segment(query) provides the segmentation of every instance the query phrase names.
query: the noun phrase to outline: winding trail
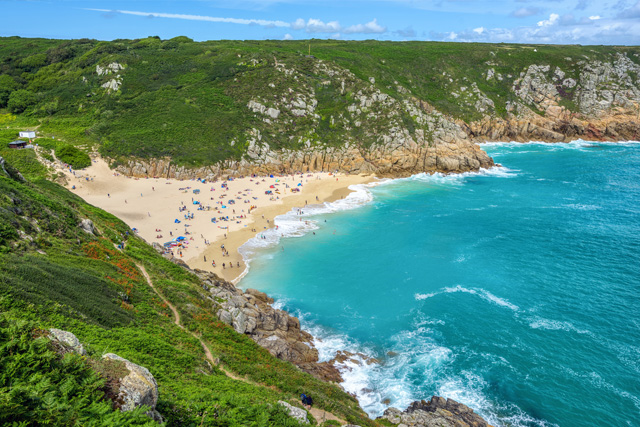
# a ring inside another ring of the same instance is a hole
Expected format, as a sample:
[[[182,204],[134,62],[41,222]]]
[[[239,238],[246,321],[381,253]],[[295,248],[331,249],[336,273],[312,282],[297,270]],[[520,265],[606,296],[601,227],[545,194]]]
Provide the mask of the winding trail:
[[[146,280],[148,284],[152,289],[170,309],[174,315],[174,323],[179,327],[186,330],[181,323],[180,315],[175,306],[170,303],[155,287],[151,279],[143,265],[136,263],[136,265],[142,273]],[[200,342],[204,350],[206,358],[210,362],[212,366],[217,366],[221,369],[228,375],[230,374],[215,362],[211,352],[205,342],[198,336],[193,332],[187,331],[195,338]]]
[[[241,381],[256,386],[260,386],[275,389],[273,386],[269,386],[257,383],[246,378],[240,377],[232,372],[229,371],[214,360],[211,352],[203,339],[193,332],[186,330],[181,323],[180,315],[175,306],[168,301],[158,290],[153,284],[151,279],[143,265],[137,262],[136,265],[145,278],[148,284],[156,294],[170,309],[174,316],[174,324],[188,332],[199,341],[203,348],[207,359],[212,366],[216,366],[229,377],[235,380]],[[347,422],[331,413],[318,408],[311,408],[309,411],[318,422],[322,422],[328,420],[334,420],[339,422],[342,424],[347,424]]]

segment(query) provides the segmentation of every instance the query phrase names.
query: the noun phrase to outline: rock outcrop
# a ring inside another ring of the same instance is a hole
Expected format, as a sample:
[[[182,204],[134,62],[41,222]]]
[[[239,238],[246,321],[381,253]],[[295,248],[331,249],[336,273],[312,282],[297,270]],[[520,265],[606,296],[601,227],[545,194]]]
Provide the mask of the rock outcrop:
[[[82,219],[79,225],[80,228],[84,231],[89,234],[95,234],[95,227],[93,223],[90,219]]]
[[[116,388],[118,392],[117,396],[114,401],[115,406],[122,411],[129,411],[142,406],[147,406],[150,408],[146,413],[152,420],[159,422],[163,422],[163,418],[155,408],[158,400],[158,386],[152,374],[147,369],[117,355],[112,353],[107,353],[102,357],[104,360],[121,362],[128,372],[124,377],[117,379]],[[57,345],[57,352],[62,355],[66,353],[75,353],[82,356],[87,356],[87,353],[83,345],[73,333],[55,328],[49,328],[48,338]]]
[[[202,281],[203,288],[210,292],[212,300],[218,304],[219,308],[216,314],[221,321],[231,326],[239,333],[247,335],[259,345],[267,350],[274,356],[280,359],[291,362],[312,375],[323,380],[335,382],[342,382],[339,371],[329,362],[318,363],[318,352],[313,343],[313,337],[301,329],[299,320],[284,311],[272,307],[273,300],[262,292],[253,289],[249,289],[243,292],[232,284],[221,279],[211,273],[200,270],[194,270]]]
[[[413,95],[416,88],[397,83],[384,87],[375,78],[363,79],[335,63],[316,59],[305,72],[279,61],[261,61],[260,66],[272,71],[270,83],[251,94],[245,105],[247,113],[255,119],[252,126],[232,140],[229,145],[243,144],[246,148],[241,159],[229,160],[197,169],[171,164],[169,159],[129,159],[118,166],[119,172],[140,177],[148,176],[184,179],[199,178],[214,179],[221,176],[316,171],[336,171],[383,176],[403,176],[423,172],[453,173],[479,170],[493,166],[493,160],[475,143],[487,141],[530,141],[564,142],[580,138],[595,140],[640,140],[640,65],[625,53],[618,52],[605,57],[570,59],[557,66],[542,62],[524,65],[519,73],[503,74],[495,70],[510,63],[497,64],[495,57],[487,62],[482,84],[472,81],[470,76],[443,73],[442,81],[433,77],[453,98],[455,103],[476,113],[463,121],[442,113],[429,103]],[[321,106],[322,93],[329,93],[343,104],[327,113]],[[494,87],[494,92],[486,92],[487,81]],[[282,134],[287,136],[289,142],[282,142]],[[242,86],[242,77],[238,77],[238,85]],[[310,80],[308,72],[317,78]]]
[[[84,357],[87,353],[82,344],[74,334],[70,332],[58,329],[52,328],[49,331],[49,338],[54,341],[60,344],[71,352],[73,352]]]
[[[490,427],[490,425],[470,408],[451,399],[445,399],[434,395],[429,402],[423,400],[413,402],[405,411],[401,411],[395,408],[388,408],[384,413],[383,418],[401,427]]]
[[[297,419],[300,423],[309,424],[308,413],[304,409],[298,408],[286,402],[282,401],[278,401],[278,404],[286,408],[290,417]]]
[[[138,407],[146,405],[151,409],[145,413],[152,419],[159,422],[163,421],[161,416],[155,409],[158,398],[158,386],[152,374],[145,368],[129,361],[113,353],[108,353],[103,356],[103,359],[120,361],[125,364],[128,374],[119,380],[119,391],[116,403],[122,411],[130,411]]]

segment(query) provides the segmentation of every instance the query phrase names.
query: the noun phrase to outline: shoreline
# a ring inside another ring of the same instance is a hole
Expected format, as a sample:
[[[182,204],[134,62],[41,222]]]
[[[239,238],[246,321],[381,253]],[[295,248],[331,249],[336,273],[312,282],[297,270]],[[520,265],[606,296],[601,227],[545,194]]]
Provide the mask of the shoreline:
[[[63,173],[67,181],[65,187],[88,202],[107,211],[126,223],[150,244],[162,245],[178,238],[184,238],[170,249],[175,257],[182,260],[191,268],[212,272],[225,280],[235,284],[247,273],[247,266],[238,248],[261,232],[274,228],[274,219],[293,210],[335,201],[345,197],[352,192],[348,186],[373,182],[378,179],[371,175],[347,175],[342,173],[310,172],[300,174],[247,177],[209,181],[129,177],[110,169],[101,157],[93,157],[91,167],[78,171],[66,168],[59,162],[54,164],[56,171]],[[222,244],[227,255],[223,256]]]

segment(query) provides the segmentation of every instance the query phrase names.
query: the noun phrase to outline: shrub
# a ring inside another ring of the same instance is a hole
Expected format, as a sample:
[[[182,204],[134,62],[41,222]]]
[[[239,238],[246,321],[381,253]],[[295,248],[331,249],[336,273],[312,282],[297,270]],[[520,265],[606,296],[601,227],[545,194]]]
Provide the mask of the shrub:
[[[23,89],[18,89],[10,94],[7,104],[9,110],[14,113],[21,113],[25,111],[28,107],[35,104],[37,100],[37,96],[33,92]]]
[[[91,165],[91,160],[88,154],[81,150],[71,145],[66,144],[57,149],[55,152],[58,159],[70,165],[75,169],[82,169],[87,167]]]

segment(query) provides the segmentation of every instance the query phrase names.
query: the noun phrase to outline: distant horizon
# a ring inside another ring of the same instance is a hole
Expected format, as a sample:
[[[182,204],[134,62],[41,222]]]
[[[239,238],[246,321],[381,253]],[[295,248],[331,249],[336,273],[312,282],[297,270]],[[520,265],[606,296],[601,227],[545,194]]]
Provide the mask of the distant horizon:
[[[27,38],[70,39],[86,38],[107,41],[118,39],[139,39],[154,35],[167,39],[182,35],[197,41],[232,40],[305,40],[309,38],[347,40],[470,42],[493,43],[560,45],[607,45],[636,46],[640,38],[640,0],[374,0],[370,1],[360,0],[257,0],[235,1],[208,0],[160,1],[134,0],[2,0],[3,15],[0,19],[0,36],[17,36]]]
[[[356,42],[405,43],[440,43],[463,44],[509,45],[536,46],[568,46],[591,47],[605,46],[610,47],[640,47],[640,43],[636,44],[591,44],[569,43],[532,43],[510,42],[492,42],[470,41],[429,40],[381,40],[373,39],[351,40],[347,39],[343,40],[320,38],[311,38],[309,39],[283,40],[279,39],[214,39],[198,40],[192,39],[195,43],[218,42],[289,42],[294,43],[318,41],[319,42],[329,42],[333,41],[342,42]],[[152,37],[160,37],[160,40],[164,41],[179,37],[189,37],[185,35],[180,35],[168,38],[164,38],[154,35],[144,37],[130,38],[122,38],[104,39],[84,37],[71,38],[53,37],[28,37],[17,35],[0,35],[0,38],[40,39],[47,40],[59,40],[63,41],[68,40],[93,40],[101,42],[114,42],[118,40],[125,40],[127,41],[140,40]]]

